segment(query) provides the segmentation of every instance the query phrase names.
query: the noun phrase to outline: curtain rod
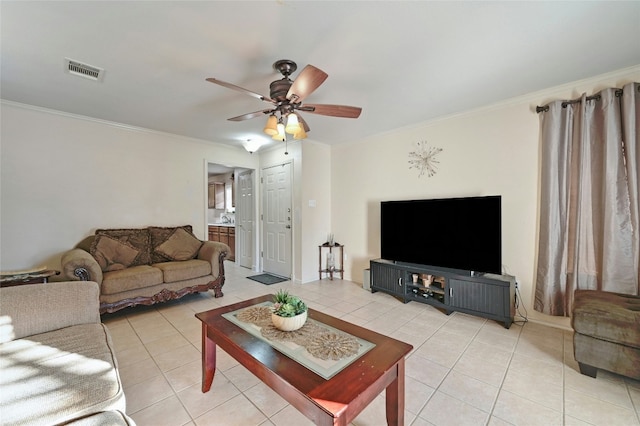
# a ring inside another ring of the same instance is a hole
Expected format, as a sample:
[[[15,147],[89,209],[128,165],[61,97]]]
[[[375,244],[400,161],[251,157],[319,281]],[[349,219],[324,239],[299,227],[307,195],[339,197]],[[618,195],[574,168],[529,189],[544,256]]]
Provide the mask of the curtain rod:
[[[574,99],[576,100],[563,101],[561,105],[564,109],[569,105],[579,103],[581,102],[581,99]],[[544,106],[536,106],[536,113],[547,112],[550,106],[546,105]],[[586,100],[589,101],[593,100],[600,101],[601,97],[600,93],[595,95],[586,97]],[[615,89],[615,97],[621,97],[623,93],[623,89]]]

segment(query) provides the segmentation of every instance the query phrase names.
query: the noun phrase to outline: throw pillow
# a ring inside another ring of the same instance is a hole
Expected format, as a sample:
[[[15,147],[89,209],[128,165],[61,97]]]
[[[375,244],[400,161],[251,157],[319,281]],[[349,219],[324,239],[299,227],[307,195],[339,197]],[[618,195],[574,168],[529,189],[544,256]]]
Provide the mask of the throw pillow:
[[[186,231],[182,228],[176,228],[169,238],[155,249],[156,252],[167,257],[172,260],[182,261],[194,258],[198,252],[203,243],[192,234]]]
[[[94,235],[91,235],[85,238],[74,247],[78,248],[83,250],[89,253],[91,249],[91,245],[93,244],[95,237]]]
[[[124,242],[106,235],[97,235],[91,247],[90,253],[97,261],[103,272],[119,270],[129,267],[139,254],[139,250]]]
[[[128,245],[133,247],[139,251],[139,255],[133,261],[130,266],[147,265],[151,263],[151,240],[149,232],[147,228],[137,229],[128,229],[99,229],[95,231],[95,235],[105,235],[118,240]]]
[[[162,244],[174,233],[177,228],[181,228],[192,235],[192,229],[191,225],[183,225],[185,226],[173,227],[154,227],[152,226],[148,228],[149,232],[151,245],[150,256],[151,263],[159,263],[174,260],[156,251],[156,249]]]

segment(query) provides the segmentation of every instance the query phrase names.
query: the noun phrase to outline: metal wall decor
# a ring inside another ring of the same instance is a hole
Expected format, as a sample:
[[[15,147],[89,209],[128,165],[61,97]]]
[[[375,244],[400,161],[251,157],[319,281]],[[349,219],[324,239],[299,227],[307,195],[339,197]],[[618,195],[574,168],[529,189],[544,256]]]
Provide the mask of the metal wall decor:
[[[437,165],[439,161],[435,159],[436,155],[442,152],[442,148],[432,147],[428,146],[426,141],[421,141],[416,143],[416,150],[409,153],[409,167],[410,169],[414,168],[419,170],[418,178],[426,174],[428,178],[436,174]]]

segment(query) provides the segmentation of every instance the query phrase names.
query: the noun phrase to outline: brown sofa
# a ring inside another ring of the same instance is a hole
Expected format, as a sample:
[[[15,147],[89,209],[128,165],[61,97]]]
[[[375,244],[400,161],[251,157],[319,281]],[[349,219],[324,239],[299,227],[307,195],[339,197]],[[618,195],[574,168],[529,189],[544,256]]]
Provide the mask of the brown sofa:
[[[229,251],[229,247],[223,243],[198,240],[194,235],[190,225],[174,227],[151,227],[139,229],[97,229],[95,234],[84,239],[73,249],[65,253],[62,258],[62,269],[66,279],[73,280],[96,281],[100,286],[100,313],[111,313],[126,307],[138,305],[149,305],[179,298],[192,293],[213,290],[216,298],[224,295],[221,290],[225,280],[224,269],[224,260]]]
[[[603,291],[585,290],[576,290],[574,294],[574,302],[571,322],[574,330],[574,356],[579,365],[580,373],[596,378],[598,368],[618,374],[640,380],[640,297],[631,295]]]

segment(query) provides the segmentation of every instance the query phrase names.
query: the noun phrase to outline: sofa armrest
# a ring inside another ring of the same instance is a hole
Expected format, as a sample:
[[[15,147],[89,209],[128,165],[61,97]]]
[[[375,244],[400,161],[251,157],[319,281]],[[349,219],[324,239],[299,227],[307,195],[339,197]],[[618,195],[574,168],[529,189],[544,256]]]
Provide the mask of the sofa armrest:
[[[101,285],[103,278],[103,274],[99,265],[93,256],[84,250],[76,248],[65,252],[61,259],[62,268],[64,276],[69,280],[73,280],[94,281]]]
[[[205,241],[198,253],[197,258],[203,260],[209,261],[211,263],[212,273],[213,277],[218,277],[220,274],[220,263],[224,261],[224,257],[226,257],[230,251],[230,247],[225,244],[220,242],[210,241]]]
[[[32,335],[46,332],[74,325],[100,322],[99,307],[99,287],[97,283],[90,282],[66,281],[24,285],[0,288],[0,343]]]

